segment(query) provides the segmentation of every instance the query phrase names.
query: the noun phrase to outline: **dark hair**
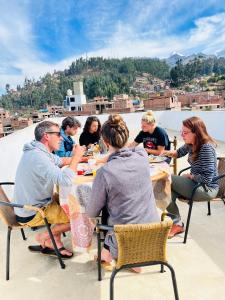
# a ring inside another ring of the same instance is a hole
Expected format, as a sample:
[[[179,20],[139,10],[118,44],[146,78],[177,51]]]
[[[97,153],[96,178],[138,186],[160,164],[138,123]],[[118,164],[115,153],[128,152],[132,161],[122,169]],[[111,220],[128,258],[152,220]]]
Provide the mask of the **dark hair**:
[[[114,114],[116,115],[110,115],[107,121],[103,124],[101,133],[104,140],[112,146],[112,147],[121,149],[127,143],[129,136],[129,131],[126,125],[126,124],[122,118],[119,114]]]
[[[61,126],[63,130],[66,130],[67,126],[71,127],[69,128],[76,127],[81,127],[81,125],[80,121],[73,117],[66,117],[62,122],[62,126]]]
[[[45,132],[50,131],[53,125],[54,126],[55,126],[59,128],[59,125],[58,124],[51,121],[44,121],[40,123],[35,127],[34,136],[35,134],[35,139],[38,141],[40,141],[42,138]]]
[[[101,124],[99,119],[95,116],[89,116],[86,121],[84,127],[83,132],[89,133],[89,132],[92,122],[97,122],[98,124],[98,128],[96,133],[94,134],[100,138]]]
[[[194,162],[197,158],[199,154],[201,148],[203,144],[210,143],[216,146],[216,142],[214,140],[208,133],[205,125],[201,118],[197,117],[193,116],[195,117],[191,117],[183,121],[183,126],[184,126],[191,130],[191,132],[195,134],[196,135],[192,150],[193,151],[192,158]]]

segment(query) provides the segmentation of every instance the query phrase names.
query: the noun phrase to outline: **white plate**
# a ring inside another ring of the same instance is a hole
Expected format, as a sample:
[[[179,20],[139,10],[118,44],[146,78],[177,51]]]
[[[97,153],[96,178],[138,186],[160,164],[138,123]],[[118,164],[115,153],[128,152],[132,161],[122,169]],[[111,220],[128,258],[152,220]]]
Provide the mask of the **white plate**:
[[[159,163],[163,162],[167,160],[167,157],[159,156],[149,156],[149,163]]]

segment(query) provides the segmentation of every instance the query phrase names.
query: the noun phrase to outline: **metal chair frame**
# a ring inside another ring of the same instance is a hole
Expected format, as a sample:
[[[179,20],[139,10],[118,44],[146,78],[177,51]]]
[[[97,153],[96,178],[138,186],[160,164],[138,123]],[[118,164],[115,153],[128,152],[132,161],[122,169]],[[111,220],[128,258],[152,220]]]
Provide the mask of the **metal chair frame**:
[[[173,169],[174,176],[175,175],[177,175],[177,158],[172,158],[172,164],[171,162],[170,167],[174,168]],[[171,140],[169,141],[170,145],[173,144],[173,150],[176,150],[177,148],[177,138],[175,135],[174,138],[171,142]]]
[[[200,187],[204,187],[204,184],[200,183],[198,185],[197,183],[193,190],[191,196],[190,200],[188,199],[186,199],[189,206],[188,214],[187,219],[186,225],[184,238],[183,243],[185,244],[187,241],[187,239],[189,228],[191,216],[193,204],[195,201],[193,200],[195,195],[196,190]],[[215,182],[225,177],[225,173],[222,174],[213,178],[212,181],[213,182]],[[206,201],[207,203],[208,212],[207,215],[210,216],[211,214],[211,207],[210,202],[214,199],[210,199],[212,200]],[[192,167],[188,167],[181,170],[178,175],[179,176],[185,171],[191,168]],[[221,198],[221,199],[224,203],[225,204],[224,198]]]
[[[46,218],[43,210],[39,208],[29,205],[21,205],[14,203],[4,201],[0,201],[0,206],[8,206],[13,208],[15,207],[24,208],[30,210],[34,210],[42,215],[44,221],[51,240],[58,259],[60,265],[62,269],[65,269],[65,265],[61,257],[60,253],[58,249],[49,223],[48,222],[47,218]],[[29,227],[25,225],[18,224],[18,226],[13,226],[8,225],[7,228],[7,239],[6,260],[6,280],[9,280],[10,268],[10,249],[11,231],[14,229],[20,229],[22,234],[23,240],[26,240],[25,234],[23,229]],[[14,183],[12,182],[0,182],[0,185],[14,185]]]
[[[176,277],[175,272],[173,268],[170,264],[163,261],[149,261],[151,262],[139,263],[122,265],[119,269],[114,268],[111,275],[110,280],[110,300],[114,300],[114,280],[117,273],[122,270],[137,267],[142,267],[146,266],[159,265],[161,266],[160,271],[161,273],[165,272],[164,270],[164,266],[168,267],[171,273],[171,276],[172,280],[175,299],[175,300],[179,300],[178,290],[176,281]],[[98,281],[102,281],[101,266],[101,244],[104,240],[101,236],[101,231],[105,232],[109,230],[113,231],[113,226],[104,225],[100,224],[97,224],[96,228],[97,236],[97,245],[98,253],[97,257],[98,271]]]

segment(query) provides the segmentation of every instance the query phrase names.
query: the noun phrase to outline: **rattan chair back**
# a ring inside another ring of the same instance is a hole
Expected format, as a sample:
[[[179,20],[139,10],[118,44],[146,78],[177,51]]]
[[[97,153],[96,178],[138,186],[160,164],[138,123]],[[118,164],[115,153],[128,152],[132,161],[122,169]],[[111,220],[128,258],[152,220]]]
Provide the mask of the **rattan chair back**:
[[[167,262],[166,251],[166,247],[167,237],[171,227],[172,227],[172,222],[169,218],[160,223],[140,224],[114,225],[114,230],[116,237],[118,245],[118,258],[116,264],[116,269],[118,269],[123,265],[149,262],[154,261],[158,261]]]
[[[22,227],[17,223],[13,207],[8,206],[4,205],[0,205],[0,218],[3,222],[6,225],[12,227]],[[0,201],[10,202],[1,185],[0,186]]]

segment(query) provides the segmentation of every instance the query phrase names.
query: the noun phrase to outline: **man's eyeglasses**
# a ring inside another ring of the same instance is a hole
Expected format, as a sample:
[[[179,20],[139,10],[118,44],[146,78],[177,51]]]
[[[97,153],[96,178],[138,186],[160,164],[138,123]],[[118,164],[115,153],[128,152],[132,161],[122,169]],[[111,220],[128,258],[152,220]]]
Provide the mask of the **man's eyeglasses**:
[[[61,137],[59,136],[61,135],[59,131],[47,131],[44,133],[53,134],[57,135],[57,137]]]

